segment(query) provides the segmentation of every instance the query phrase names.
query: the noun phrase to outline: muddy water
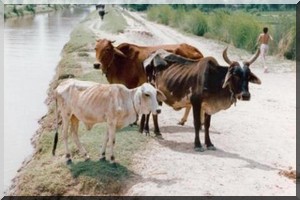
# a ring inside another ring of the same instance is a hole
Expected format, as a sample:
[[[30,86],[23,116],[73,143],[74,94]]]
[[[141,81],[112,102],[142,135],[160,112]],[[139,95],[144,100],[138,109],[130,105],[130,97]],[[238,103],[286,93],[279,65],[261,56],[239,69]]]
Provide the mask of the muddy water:
[[[60,54],[64,45],[69,39],[73,27],[77,24],[89,13],[94,9],[90,8],[71,8],[60,11],[32,16],[6,20],[4,24],[4,189],[7,189],[24,159],[30,155],[33,150],[30,140],[33,135],[38,128],[38,120],[46,113],[47,108],[44,102],[46,98],[48,86],[55,73],[55,69],[60,59]]]

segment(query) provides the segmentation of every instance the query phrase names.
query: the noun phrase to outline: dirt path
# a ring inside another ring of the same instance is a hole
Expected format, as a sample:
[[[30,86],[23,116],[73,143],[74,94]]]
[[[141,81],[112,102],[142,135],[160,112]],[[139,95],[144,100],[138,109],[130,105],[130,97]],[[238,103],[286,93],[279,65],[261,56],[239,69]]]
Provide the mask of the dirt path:
[[[148,146],[146,151],[136,156],[135,161],[134,172],[141,177],[125,195],[223,195],[296,195],[296,185],[294,181],[278,174],[282,171],[294,170],[296,166],[296,76],[295,72],[296,63],[269,56],[268,61],[271,73],[263,74],[260,60],[253,64],[253,71],[262,81],[262,85],[250,85],[250,91],[253,99],[249,102],[238,102],[228,110],[220,112],[212,117],[211,128],[211,138],[218,151],[207,151],[200,153],[193,151],[194,131],[191,113],[185,126],[178,126],[177,121],[182,118],[183,110],[177,112],[167,106],[163,106],[162,113],[159,118],[163,139],[154,139]],[[221,56],[223,50],[228,44],[193,36],[184,35],[168,27],[146,21],[139,13],[123,13],[129,26],[122,34],[114,35],[98,30],[101,22],[96,22],[89,27],[101,38],[116,40],[116,45],[123,42],[134,43],[141,45],[149,45],[184,42],[195,46],[206,56],[214,56],[220,64],[225,64]],[[231,59],[247,59],[252,56],[245,51],[230,46],[228,53]],[[204,141],[203,132],[200,132],[201,141]]]

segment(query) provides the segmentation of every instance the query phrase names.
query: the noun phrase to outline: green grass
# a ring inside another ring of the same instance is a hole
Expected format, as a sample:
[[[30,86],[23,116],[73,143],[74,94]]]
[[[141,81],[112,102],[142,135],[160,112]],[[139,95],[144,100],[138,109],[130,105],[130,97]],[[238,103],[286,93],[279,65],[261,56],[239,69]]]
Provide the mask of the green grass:
[[[71,53],[75,51],[78,52],[88,51],[87,44],[94,44],[96,40],[96,36],[94,35],[93,34],[91,30],[87,28],[84,22],[82,22],[76,27],[75,27],[71,34],[71,37],[70,42],[67,43],[63,49],[64,53]]]
[[[129,168],[132,164],[132,157],[135,153],[144,149],[150,138],[144,136],[137,131],[137,127],[127,127],[117,132],[116,137],[116,144],[114,149],[117,165],[113,166],[108,162],[98,160],[102,143],[106,132],[106,125],[103,123],[95,126],[91,131],[87,131],[81,123],[79,130],[79,136],[81,142],[87,150],[91,157],[91,161],[84,161],[72,140],[71,136],[69,136],[69,147],[72,155],[73,163],[67,167],[64,157],[65,153],[61,130],[59,130],[59,140],[55,158],[51,154],[54,135],[54,131],[44,131],[39,138],[37,145],[38,152],[31,163],[23,170],[18,184],[19,188],[18,195],[64,195],[70,193],[85,195],[117,194],[124,190],[129,179],[138,176]],[[25,184],[29,179],[31,184]]]

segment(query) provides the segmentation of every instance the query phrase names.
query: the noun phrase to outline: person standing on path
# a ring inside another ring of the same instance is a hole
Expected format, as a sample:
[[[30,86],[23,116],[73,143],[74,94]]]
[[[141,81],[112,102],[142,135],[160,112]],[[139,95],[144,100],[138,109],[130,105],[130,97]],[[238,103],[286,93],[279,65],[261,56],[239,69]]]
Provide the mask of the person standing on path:
[[[264,71],[264,73],[268,73],[268,67],[267,67],[265,62],[266,60],[266,56],[268,52],[269,47],[268,44],[269,40],[273,40],[272,36],[268,34],[268,28],[266,27],[263,28],[263,33],[260,34],[258,38],[257,43],[261,44],[260,45],[260,49],[261,53],[260,55],[262,59],[263,63]]]

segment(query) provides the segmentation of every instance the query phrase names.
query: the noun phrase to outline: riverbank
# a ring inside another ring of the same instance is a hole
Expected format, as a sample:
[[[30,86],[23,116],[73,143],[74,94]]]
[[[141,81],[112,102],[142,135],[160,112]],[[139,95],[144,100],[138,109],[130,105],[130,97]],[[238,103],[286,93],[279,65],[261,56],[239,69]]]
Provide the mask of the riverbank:
[[[33,15],[41,13],[53,12],[59,10],[66,8],[68,8],[73,5],[65,4],[67,5],[57,4],[43,4],[39,5],[33,4],[24,4],[18,5],[20,4],[14,5],[10,4],[6,4],[5,6],[4,4],[4,19],[20,17],[24,16]]]
[[[99,146],[103,140],[103,134],[106,130],[105,124],[101,124],[94,127],[91,131],[87,132],[84,126],[80,126],[79,133],[81,140],[91,156],[91,161],[85,162],[79,154],[71,141],[71,150],[74,162],[71,166],[65,165],[64,151],[64,147],[62,143],[62,136],[60,131],[57,154],[54,158],[51,153],[53,139],[56,125],[55,120],[55,106],[52,95],[53,90],[61,80],[57,80],[62,76],[68,74],[73,74],[78,79],[106,83],[106,78],[98,71],[93,69],[94,55],[94,46],[95,42],[98,37],[91,31],[91,27],[96,20],[103,26],[107,27],[112,26],[110,30],[115,30],[115,24],[109,24],[109,19],[117,16],[122,21],[122,17],[114,10],[108,10],[107,19],[101,21],[96,11],[93,12],[85,19],[75,27],[71,34],[69,42],[65,45],[62,51],[62,57],[57,67],[55,75],[49,86],[46,103],[48,107],[48,113],[39,121],[40,127],[32,139],[35,151],[31,159],[24,162],[17,175],[13,180],[13,183],[7,195],[19,195],[24,196],[31,195],[94,195],[119,194],[123,192],[125,188],[130,187],[130,180],[137,176],[131,170],[134,153],[142,150],[149,139],[138,133],[137,127],[128,127],[117,133],[115,153],[116,152],[117,167],[113,168],[109,163],[98,162],[99,154]],[[125,28],[123,22],[119,29]]]
[[[70,40],[70,34],[74,27],[90,13],[91,8],[74,7],[76,8],[67,8],[50,13],[37,14],[33,16],[30,16],[8,19],[4,22],[4,75],[5,73],[4,82],[5,87],[4,94],[4,177],[4,190],[7,191],[11,184],[11,180],[16,176],[17,172],[25,158],[29,157],[30,160],[33,150],[30,140],[39,127],[38,120],[47,113],[47,106],[44,102],[47,97],[47,91],[50,82],[55,74],[56,67],[61,58],[61,52],[64,46]],[[16,121],[19,123],[16,127]]]

